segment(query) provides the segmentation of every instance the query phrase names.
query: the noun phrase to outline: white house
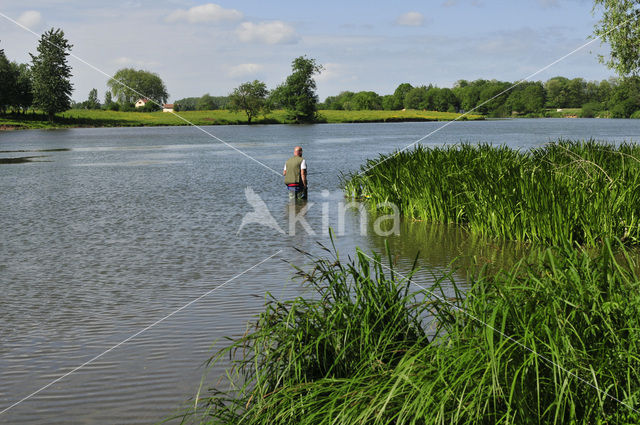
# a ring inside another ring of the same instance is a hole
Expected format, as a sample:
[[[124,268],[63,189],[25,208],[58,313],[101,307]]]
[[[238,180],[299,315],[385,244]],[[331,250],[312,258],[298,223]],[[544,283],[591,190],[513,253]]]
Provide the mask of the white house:
[[[174,104],[163,104],[163,112],[174,112]]]
[[[139,108],[145,106],[148,101],[149,103],[149,100],[145,98],[139,98],[135,104],[135,108]]]

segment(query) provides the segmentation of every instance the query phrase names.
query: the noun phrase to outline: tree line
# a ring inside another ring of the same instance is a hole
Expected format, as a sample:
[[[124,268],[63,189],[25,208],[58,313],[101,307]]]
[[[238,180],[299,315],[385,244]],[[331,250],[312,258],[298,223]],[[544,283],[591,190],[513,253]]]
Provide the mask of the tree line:
[[[468,111],[493,117],[526,116],[541,116],[546,109],[565,108],[582,108],[583,117],[592,117],[603,111],[608,111],[609,116],[617,118],[629,117],[640,110],[640,81],[639,77],[616,78],[600,81],[586,81],[581,78],[570,79],[561,76],[552,78],[545,82],[524,82],[513,87],[515,83],[481,79],[473,81],[460,80],[451,88],[440,88],[432,85],[415,87],[408,83],[399,84],[393,94],[380,95],[372,91],[363,91],[357,92],[345,91],[335,96],[329,96],[319,107],[320,109],[341,110],[389,110],[416,109],[433,110],[443,112],[468,112]]]

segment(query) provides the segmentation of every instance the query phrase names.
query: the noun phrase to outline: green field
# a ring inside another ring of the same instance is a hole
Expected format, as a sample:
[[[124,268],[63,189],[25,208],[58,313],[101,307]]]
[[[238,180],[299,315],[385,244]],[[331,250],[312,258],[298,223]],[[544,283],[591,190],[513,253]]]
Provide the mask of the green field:
[[[175,114],[162,112],[128,112],[93,110],[71,110],[58,115],[53,123],[49,123],[42,114],[33,114],[0,116],[0,128],[8,129],[13,128],[22,129],[35,128],[104,127],[156,126],[197,125],[228,125],[247,124],[246,115],[242,112],[236,113],[225,110],[203,111],[189,111],[179,112]],[[400,111],[342,111],[324,110],[319,112],[320,116],[318,122],[327,123],[355,123],[409,121],[449,121],[458,118],[461,114],[414,110]],[[288,124],[285,111],[277,110],[270,113],[265,117],[259,117],[253,120],[253,124]],[[478,115],[469,115],[460,118],[464,120],[475,120],[484,118]]]

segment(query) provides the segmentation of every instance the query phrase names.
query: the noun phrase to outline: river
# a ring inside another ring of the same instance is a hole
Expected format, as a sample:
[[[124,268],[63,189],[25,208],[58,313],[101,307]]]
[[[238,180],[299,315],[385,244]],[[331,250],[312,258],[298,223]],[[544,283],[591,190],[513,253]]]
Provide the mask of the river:
[[[387,238],[402,269],[407,269],[418,251],[424,271],[417,282],[428,285],[431,271],[445,270],[455,256],[491,255],[463,231],[418,223],[399,222],[400,235],[375,235],[372,216],[364,227],[356,209],[344,210],[339,175],[357,170],[367,159],[405,147],[442,127],[444,123],[363,124],[291,126],[209,126],[205,130],[234,146],[240,153],[194,127],[114,128],[0,132],[0,158],[32,157],[31,162],[0,164],[0,412],[0,423],[23,424],[149,424],[163,419],[195,393],[214,340],[243,332],[248,320],[260,310],[268,292],[280,298],[294,297],[304,291],[293,277],[292,263],[301,265],[309,261],[294,248],[321,255],[319,243],[329,244],[328,226],[336,230],[335,244],[343,257],[352,254],[355,246],[380,252]],[[531,119],[452,123],[421,142],[426,145],[485,142],[527,149],[561,137],[576,139],[593,138],[617,142],[640,139],[640,120]],[[305,214],[300,204],[291,209],[280,174],[283,165],[295,145],[302,145],[309,166],[310,198]],[[256,222],[252,214],[272,219],[270,227]]]

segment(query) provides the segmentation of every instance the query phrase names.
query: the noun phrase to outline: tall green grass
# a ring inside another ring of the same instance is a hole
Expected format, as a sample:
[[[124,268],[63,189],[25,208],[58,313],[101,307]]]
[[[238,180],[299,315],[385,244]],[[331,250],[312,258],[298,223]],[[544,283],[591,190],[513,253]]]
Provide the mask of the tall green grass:
[[[470,288],[463,298],[455,283],[442,275],[429,290],[418,289],[410,280],[416,269],[404,276],[381,265],[381,259],[358,251],[355,259],[345,262],[337,257],[317,258],[310,271],[298,272],[315,295],[287,301],[270,300],[264,311],[242,337],[235,339],[210,360],[214,364],[229,356],[231,360],[227,383],[202,392],[183,418],[184,423],[231,424],[636,424],[640,421],[640,282],[629,255],[615,256],[611,244],[605,240],[597,257],[575,249],[546,250],[504,272],[488,275],[482,270],[469,275]]]
[[[503,146],[497,147],[485,144],[427,148],[419,145],[415,149],[381,156],[364,164],[359,172],[345,177],[345,188],[348,196],[368,198],[373,205],[382,202],[391,202],[397,205],[405,216],[432,222],[463,224],[474,233],[511,240],[540,242],[561,245],[565,242],[594,245],[604,237],[617,237],[626,242],[637,244],[640,240],[640,145],[626,143],[616,146],[591,140],[582,142],[561,140],[529,151],[519,151]]]

